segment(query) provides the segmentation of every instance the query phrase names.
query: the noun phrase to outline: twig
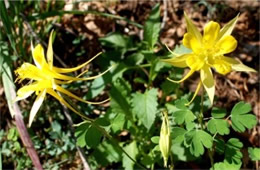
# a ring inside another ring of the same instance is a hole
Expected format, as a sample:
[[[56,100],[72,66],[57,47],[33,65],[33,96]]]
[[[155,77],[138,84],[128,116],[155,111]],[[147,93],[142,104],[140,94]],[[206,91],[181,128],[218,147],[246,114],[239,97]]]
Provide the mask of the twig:
[[[162,22],[161,26],[161,30],[163,30],[167,19],[167,13],[168,15],[167,6],[167,0],[163,0],[163,5],[164,9]]]
[[[67,107],[63,105],[62,104],[64,115],[65,113],[65,117],[66,117],[68,122],[73,135],[74,141],[76,141],[74,134],[75,130],[73,126],[73,121],[69,113],[69,111]],[[76,145],[77,150],[79,154],[84,167],[84,170],[90,170],[90,168],[86,160],[85,155],[83,149]]]
[[[21,113],[21,111],[16,101],[15,103],[13,103],[14,118],[15,118],[16,126],[22,140],[23,144],[25,147],[29,156],[31,159],[34,166],[37,170],[43,170],[42,166],[39,159],[38,155],[35,149],[26,127],[24,121],[23,122],[23,117]],[[16,95],[15,89],[14,88],[10,88],[11,94],[12,99],[14,99]]]

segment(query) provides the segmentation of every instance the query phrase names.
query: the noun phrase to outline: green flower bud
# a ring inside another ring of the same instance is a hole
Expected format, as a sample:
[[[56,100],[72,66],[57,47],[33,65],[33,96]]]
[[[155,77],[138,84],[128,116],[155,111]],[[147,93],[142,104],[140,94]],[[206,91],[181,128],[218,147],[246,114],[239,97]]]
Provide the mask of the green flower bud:
[[[163,112],[163,120],[160,133],[159,145],[164,161],[164,166],[167,167],[168,158],[170,154],[171,145],[170,128],[168,117],[167,111],[163,111],[162,114]]]

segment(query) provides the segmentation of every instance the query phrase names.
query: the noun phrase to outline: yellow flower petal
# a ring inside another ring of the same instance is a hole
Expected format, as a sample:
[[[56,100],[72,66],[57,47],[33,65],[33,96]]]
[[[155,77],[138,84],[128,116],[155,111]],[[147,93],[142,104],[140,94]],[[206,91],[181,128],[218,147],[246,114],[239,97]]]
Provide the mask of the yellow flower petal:
[[[216,46],[219,50],[218,55],[226,54],[231,52],[235,50],[237,46],[237,42],[235,38],[233,36],[229,35],[222,38],[222,39],[217,42]]]
[[[25,99],[31,95],[34,91],[35,90],[28,89],[24,91],[25,90],[21,88],[23,88],[27,86],[24,86],[24,87],[20,88],[17,93],[18,97],[17,95],[13,102],[15,102]]]
[[[178,67],[182,68],[187,67],[186,60],[189,55],[190,54],[184,54],[184,55],[173,57],[169,59],[162,59],[161,61],[168,63],[176,67]]]
[[[190,54],[186,61],[187,65],[193,70],[196,70],[197,71],[201,69],[205,63],[202,57],[201,59],[200,56]]]
[[[203,43],[206,47],[206,48],[208,47],[212,47],[215,43],[215,42],[218,37],[220,29],[220,25],[218,23],[211,21],[209,23],[208,22],[204,28]]]
[[[201,87],[202,82],[200,81],[198,85],[192,98],[189,103],[185,104],[187,106],[191,104],[194,100],[198,93]]]
[[[171,78],[168,78],[166,79],[174,83],[180,83],[184,81],[192,75],[195,71],[196,70],[190,70],[182,79],[178,81],[170,79]]]
[[[56,88],[57,91],[61,91],[60,92],[65,94],[75,99],[88,104],[101,104],[106,102],[110,100],[109,99],[103,100],[105,101],[97,102],[93,102],[84,100],[79,97],[78,97],[72,93],[67,90],[66,90],[60,86],[57,85]]]
[[[215,92],[215,87],[214,80],[210,67],[206,65],[204,65],[203,68],[202,68],[200,73],[201,81],[209,97],[211,104],[213,104]]]
[[[183,41],[183,45],[188,48],[191,49],[192,49],[193,52],[197,53],[201,52],[201,47],[202,47],[200,42],[199,42],[197,38],[190,33],[186,33],[184,36]]]
[[[188,33],[189,33],[197,39],[200,44],[202,41],[202,37],[199,31],[198,30],[189,18],[185,12],[184,11],[185,21],[186,19],[187,29]]]
[[[48,45],[47,54],[47,58],[48,64],[51,70],[53,66],[53,55],[52,40],[53,30],[52,30],[50,35]]]
[[[217,59],[215,60],[213,65],[217,72],[224,75],[230,72],[231,70],[232,72],[232,69],[231,64],[227,62],[224,60]]]
[[[226,36],[231,35],[232,32],[238,19],[239,15],[239,13],[236,17],[231,20],[226,24],[224,26],[220,31],[218,38],[218,40],[219,40]]]
[[[37,67],[41,69],[42,68],[47,66],[47,62],[46,62],[44,54],[44,50],[42,46],[39,44],[34,48],[32,54],[33,52],[33,59]]]
[[[80,69],[88,64],[102,53],[101,51],[100,53],[99,53],[95,56],[91,58],[91,59],[84,63],[76,67],[72,68],[63,68],[53,67],[53,70],[59,73],[67,73],[76,71]]]
[[[42,90],[44,91],[41,91],[39,95],[37,97],[34,103],[30,112],[29,121],[29,127],[30,127],[35,116],[39,109],[42,104],[46,94],[46,90]]]
[[[47,93],[54,97],[55,98],[62,104],[66,106],[68,108],[74,112],[79,115],[82,115],[77,111],[69,104],[60,96],[53,90],[51,89],[47,89]]]
[[[232,58],[226,57],[224,57],[223,60],[224,60],[229,63],[230,63],[233,70],[238,71],[253,72],[257,72],[256,70],[245,65],[239,61],[236,60]]]

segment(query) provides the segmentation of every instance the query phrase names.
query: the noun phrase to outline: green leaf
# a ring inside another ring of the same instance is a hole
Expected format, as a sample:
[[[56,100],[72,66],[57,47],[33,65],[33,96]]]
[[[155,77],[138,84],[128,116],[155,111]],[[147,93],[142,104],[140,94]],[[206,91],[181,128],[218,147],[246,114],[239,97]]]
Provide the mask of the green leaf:
[[[233,138],[229,139],[225,146],[226,147],[225,152],[225,160],[229,163],[233,163],[237,164],[241,163],[241,159],[243,156],[240,150],[243,146],[243,143],[239,141],[240,140],[236,138]]]
[[[185,121],[185,124],[189,123],[195,120],[196,118],[195,116],[190,110],[186,109],[184,110],[179,110],[173,113],[174,121],[179,125],[183,124]]]
[[[10,67],[6,61],[6,59],[4,63],[3,62],[3,67],[2,79],[4,88],[5,96],[7,100],[8,107],[12,117],[16,114],[15,113],[13,106],[13,101],[15,98],[16,94],[15,90],[15,86],[13,82],[12,72],[11,71]],[[1,54],[0,53],[0,57],[5,57],[3,56],[1,56],[3,54]]]
[[[100,40],[102,45],[105,46],[115,48],[127,48],[127,39],[120,33],[116,32],[114,33],[108,34],[107,36],[99,39]]]
[[[224,118],[226,114],[226,110],[224,109],[219,108],[215,107],[214,106],[211,113],[212,117],[217,118]]]
[[[99,165],[106,166],[114,162],[118,162],[122,160],[122,151],[117,148],[119,147],[114,147],[116,146],[112,145],[110,141],[105,141],[101,143],[100,143],[96,149],[94,150],[93,155],[95,160]]]
[[[196,159],[196,157],[194,157],[186,147],[179,143],[173,143],[171,149],[171,151],[173,155],[173,160],[176,161],[185,161],[183,162],[191,161]]]
[[[157,89],[152,89],[150,90],[145,90],[147,91],[143,94],[139,92],[136,93],[132,95],[132,101],[133,113],[137,115],[137,116],[141,121],[144,126],[149,130],[153,123],[155,119],[158,104],[157,99]]]
[[[255,148],[249,147],[248,149],[249,157],[252,159],[250,160],[256,161],[260,160],[260,148]]]
[[[159,141],[160,137],[158,136],[153,136],[151,139],[151,141],[155,144],[159,144]]]
[[[87,122],[82,123],[79,127],[76,128],[75,135],[77,138],[77,145],[79,145],[81,147],[87,146],[92,147],[97,147],[100,142],[102,135],[102,134],[99,129],[97,129],[95,124],[97,124],[103,128],[106,129],[106,128],[109,124],[109,122],[104,119],[106,118],[98,118],[91,124]]]
[[[138,150],[137,146],[136,141],[134,141],[125,147],[124,148],[127,153],[134,159],[136,159],[137,153],[138,155]],[[128,158],[124,153],[123,156],[123,160],[122,158],[123,166],[126,170],[133,170],[134,168],[134,162]]]
[[[214,164],[214,168],[211,167],[210,170],[239,170],[242,164],[241,163],[239,164],[231,164],[225,161],[223,162],[219,162]]]
[[[182,143],[184,140],[184,135],[187,131],[185,129],[178,127],[174,127],[171,131],[171,137],[173,141],[172,143]]]
[[[220,153],[218,154],[223,154],[225,151],[225,141],[221,139],[215,139],[215,143],[216,147],[215,148],[216,152]]]
[[[233,108],[231,112],[231,115],[232,127],[235,131],[239,132],[243,132],[247,129],[246,128],[250,129],[254,127],[257,123],[256,115],[250,114],[247,113],[251,111],[251,107],[250,104],[246,103],[242,101],[242,102],[237,103]]]
[[[149,49],[153,49],[154,46],[158,39],[160,30],[160,5],[161,4],[157,3],[152,10],[149,17],[145,23],[144,28],[144,42],[145,40],[148,44]]]
[[[186,147],[189,147],[190,151],[193,155],[197,157],[203,154],[204,152],[204,147],[209,148],[211,148],[213,143],[213,140],[211,135],[206,132],[202,130],[192,130],[188,132],[187,132],[184,137],[184,143]]]
[[[87,98],[90,99],[94,98],[98,95],[104,90],[105,86],[105,82],[103,78],[103,76],[97,78],[91,83],[91,87],[90,85],[89,90],[87,94]]]
[[[123,130],[124,125],[126,121],[125,116],[124,114],[118,113],[112,121],[112,125],[111,127],[112,129],[115,133],[121,130]]]
[[[222,119],[216,119],[212,118],[208,123],[207,128],[211,134],[219,133],[221,135],[225,135],[229,134],[230,130],[229,129],[229,125],[227,121]]]
[[[84,147],[86,144],[85,136],[88,129],[90,125],[89,123],[84,123],[82,124],[78,127],[77,127],[75,131],[75,135],[77,138],[77,145],[81,147]]]
[[[133,119],[132,116],[134,115],[132,115],[130,103],[128,98],[130,93],[131,87],[128,82],[122,79],[117,79],[113,84],[113,86],[110,91],[110,99],[111,97],[110,105],[112,109],[113,112],[119,114],[125,114],[126,118],[129,119]]]

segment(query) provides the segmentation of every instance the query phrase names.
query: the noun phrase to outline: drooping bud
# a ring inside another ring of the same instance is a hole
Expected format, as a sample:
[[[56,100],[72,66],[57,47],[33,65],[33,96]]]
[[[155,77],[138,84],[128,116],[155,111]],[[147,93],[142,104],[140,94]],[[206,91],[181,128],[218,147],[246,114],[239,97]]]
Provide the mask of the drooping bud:
[[[163,120],[160,133],[159,145],[164,161],[164,166],[167,167],[168,158],[170,154],[171,144],[170,127],[168,118],[168,114],[167,111],[164,111],[162,112],[163,116]]]

